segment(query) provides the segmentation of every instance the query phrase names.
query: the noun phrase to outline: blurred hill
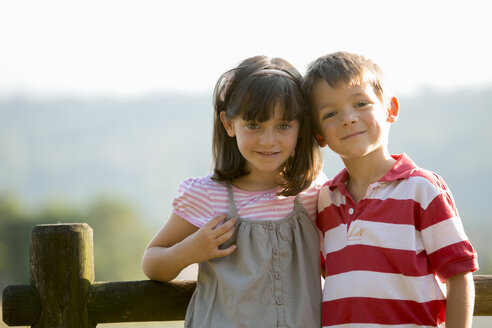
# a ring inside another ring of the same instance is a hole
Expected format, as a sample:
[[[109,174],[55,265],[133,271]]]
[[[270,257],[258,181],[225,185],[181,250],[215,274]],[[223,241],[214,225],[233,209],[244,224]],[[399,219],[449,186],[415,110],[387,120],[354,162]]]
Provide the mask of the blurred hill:
[[[118,99],[102,98],[86,99],[70,98],[36,99],[22,97],[0,100],[0,193],[20,198],[28,210],[34,211],[46,202],[62,200],[74,204],[86,204],[102,196],[114,196],[124,200],[146,224],[155,230],[165,222],[171,211],[171,200],[180,182],[187,177],[205,175],[211,167],[211,140],[212,112],[211,95],[176,95],[165,94],[133,99]],[[442,92],[422,90],[413,95],[400,98],[401,110],[399,121],[393,127],[390,138],[390,150],[394,153],[405,152],[421,166],[438,172],[446,181],[452,190],[469,237],[479,251],[482,274],[492,272],[492,223],[488,209],[488,190],[492,180],[492,131],[486,124],[492,120],[492,86],[487,88]],[[342,168],[341,162],[325,149],[325,172],[331,177]]]
[[[166,95],[130,100],[106,99],[61,99],[35,100],[23,98],[11,99],[0,104],[0,192],[12,194],[20,197],[26,205],[34,209],[44,202],[61,199],[75,203],[84,203],[102,195],[115,195],[131,203],[144,219],[160,223],[170,215],[170,202],[179,182],[188,176],[206,174],[210,167],[210,135],[212,112],[209,96],[180,96]]]

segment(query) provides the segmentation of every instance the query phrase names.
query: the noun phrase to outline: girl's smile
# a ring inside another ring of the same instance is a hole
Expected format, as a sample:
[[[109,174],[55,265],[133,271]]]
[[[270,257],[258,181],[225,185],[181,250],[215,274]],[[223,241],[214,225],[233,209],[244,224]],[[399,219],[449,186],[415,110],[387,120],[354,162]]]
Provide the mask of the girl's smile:
[[[280,152],[269,152],[255,151],[259,154],[264,156],[271,157],[275,155],[280,154]]]

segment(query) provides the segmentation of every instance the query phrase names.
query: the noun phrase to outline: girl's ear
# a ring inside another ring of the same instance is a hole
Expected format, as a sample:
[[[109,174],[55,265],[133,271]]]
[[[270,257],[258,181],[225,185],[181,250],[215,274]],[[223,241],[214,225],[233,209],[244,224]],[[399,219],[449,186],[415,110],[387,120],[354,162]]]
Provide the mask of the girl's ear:
[[[319,133],[315,132],[315,138],[317,142],[320,147],[324,147],[328,144],[327,143],[324,139]]]
[[[399,102],[397,98],[396,97],[392,97],[388,106],[387,121],[387,122],[392,123],[396,122],[398,118],[399,112]]]
[[[227,112],[224,111],[220,112],[220,119],[227,133],[230,137],[234,137],[235,136],[235,132],[234,127],[232,120],[227,119],[226,117],[226,113]]]

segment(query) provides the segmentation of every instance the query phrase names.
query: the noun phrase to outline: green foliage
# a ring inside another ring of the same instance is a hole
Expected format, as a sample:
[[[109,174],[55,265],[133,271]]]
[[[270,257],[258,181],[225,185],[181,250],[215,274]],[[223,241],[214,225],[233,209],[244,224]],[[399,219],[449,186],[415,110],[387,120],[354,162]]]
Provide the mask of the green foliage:
[[[2,228],[0,232],[0,289],[12,284],[27,284],[29,280],[29,233],[36,224],[87,222],[91,226],[94,232],[94,244],[96,281],[136,280],[144,278],[140,265],[141,258],[145,247],[151,236],[151,231],[144,226],[130,206],[120,200],[105,198],[100,198],[81,209],[62,202],[52,202],[46,205],[35,214],[29,214],[22,211],[22,205],[20,201],[12,197],[2,196],[0,200],[0,219]]]
[[[1,224],[0,235],[0,287],[4,287],[9,283],[17,284],[29,282],[29,233],[32,224],[25,219],[22,214],[20,201],[12,197],[2,196],[0,199],[0,220]]]
[[[151,237],[151,232],[139,220],[130,206],[120,201],[104,198],[96,201],[91,205],[87,212],[85,221],[93,228],[94,234],[95,262],[96,280],[129,280],[144,279],[140,264],[145,247]]]

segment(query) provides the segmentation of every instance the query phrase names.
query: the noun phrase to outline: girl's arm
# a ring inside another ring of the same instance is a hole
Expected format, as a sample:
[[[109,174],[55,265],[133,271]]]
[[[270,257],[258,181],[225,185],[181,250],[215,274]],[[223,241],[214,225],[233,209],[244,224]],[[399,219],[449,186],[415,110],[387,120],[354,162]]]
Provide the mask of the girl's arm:
[[[234,245],[222,250],[217,247],[232,237],[234,230],[235,219],[232,219],[219,226],[216,226],[225,219],[227,215],[220,215],[212,219],[199,229],[179,216],[173,213],[167,222],[153,238],[148,245],[143,256],[142,267],[145,274],[149,279],[160,281],[169,281],[175,278],[184,268],[193,263],[197,263],[208,260],[213,258],[226,256],[233,252],[236,246]]]
[[[474,306],[475,293],[473,277],[471,272],[465,272],[463,273],[454,275],[446,280],[447,294],[445,323],[446,321],[446,328],[472,328],[472,321]]]

